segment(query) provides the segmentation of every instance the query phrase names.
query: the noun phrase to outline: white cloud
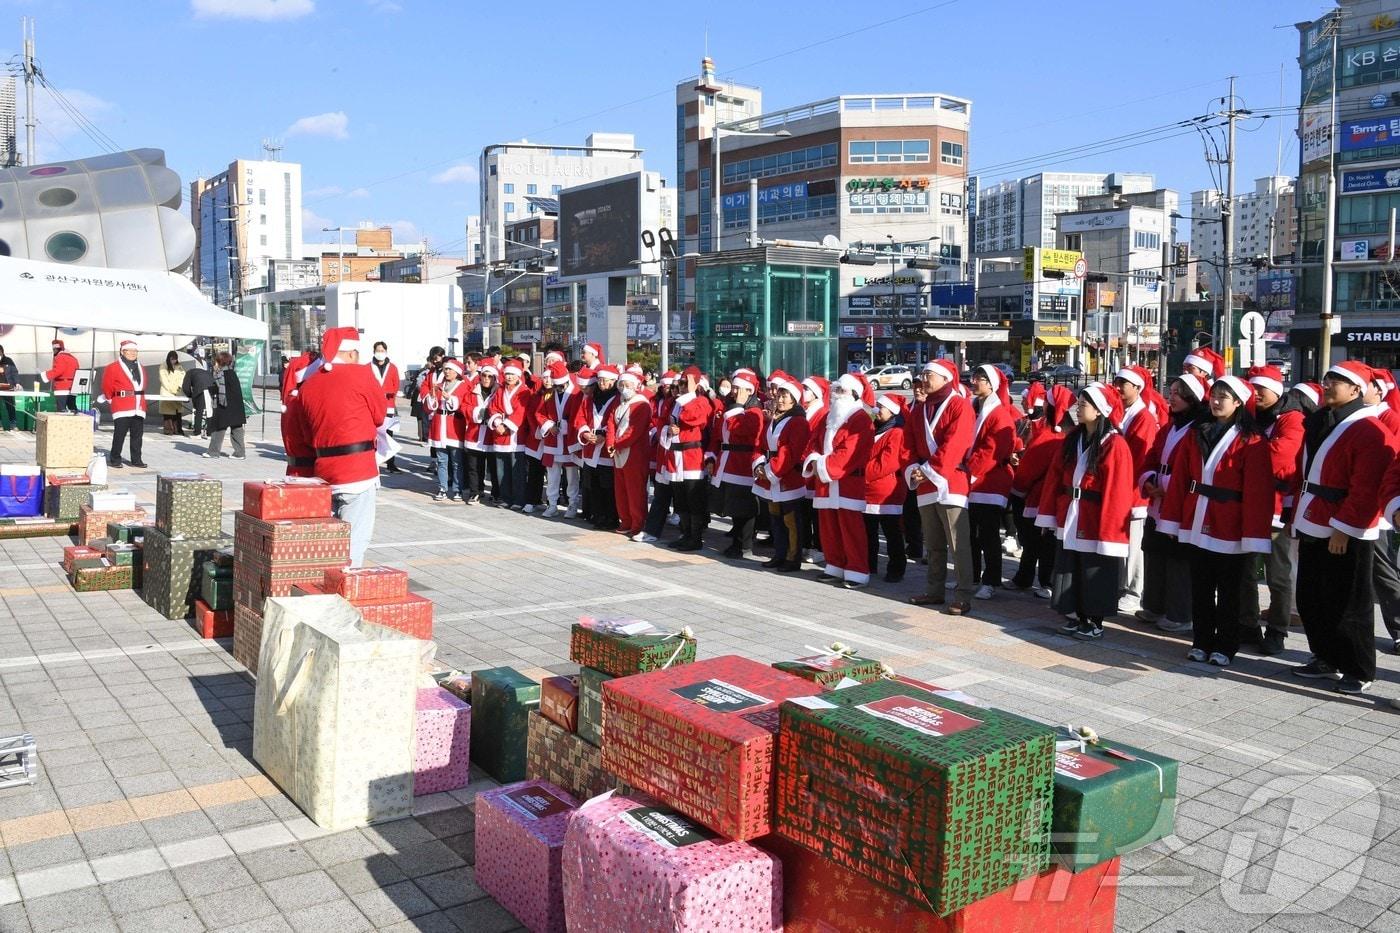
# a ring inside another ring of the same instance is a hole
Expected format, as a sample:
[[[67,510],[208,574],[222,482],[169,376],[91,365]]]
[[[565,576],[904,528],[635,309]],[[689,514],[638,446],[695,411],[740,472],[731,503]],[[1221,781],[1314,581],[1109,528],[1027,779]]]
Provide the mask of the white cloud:
[[[304,192],[304,197],[310,199],[316,199],[330,197],[343,194],[344,190],[341,186],[333,185],[328,185],[311,189]]]
[[[308,242],[321,242],[325,240],[327,235],[322,228],[336,226],[335,222],[328,218],[318,215],[312,209],[304,207],[302,211],[302,221],[303,239]]]
[[[363,187],[358,187],[346,193],[346,197],[353,198],[357,198],[361,199],[370,197],[370,193],[368,189]]]
[[[410,220],[390,220],[388,224],[392,229],[394,242],[403,243],[410,243],[422,240],[422,234],[417,225]]]
[[[285,132],[285,136],[323,136],[339,140],[349,139],[348,126],[348,117],[342,110],[303,117],[295,121]]]
[[[394,14],[402,12],[403,8],[402,5],[394,0],[367,0],[367,4],[373,12],[388,14]]]
[[[83,129],[49,92],[41,90],[35,95],[35,113],[39,128],[36,137],[36,147],[39,151],[38,159],[42,161],[76,158],[95,154],[100,150],[97,144],[86,138],[71,145],[61,146],[58,152],[53,151],[56,143],[64,143],[83,134]],[[93,94],[77,89],[60,89],[59,92],[67,102],[100,130],[108,135],[119,134],[112,118],[117,109],[114,104]],[[22,144],[23,132],[22,125],[19,129]],[[105,141],[100,149],[107,147]]]
[[[289,20],[299,18],[314,12],[315,6],[314,0],[191,0],[191,10],[197,18],[249,19],[263,21]]]
[[[450,167],[432,176],[431,181],[440,184],[465,183],[476,183],[480,177],[476,166],[468,164],[459,164]]]

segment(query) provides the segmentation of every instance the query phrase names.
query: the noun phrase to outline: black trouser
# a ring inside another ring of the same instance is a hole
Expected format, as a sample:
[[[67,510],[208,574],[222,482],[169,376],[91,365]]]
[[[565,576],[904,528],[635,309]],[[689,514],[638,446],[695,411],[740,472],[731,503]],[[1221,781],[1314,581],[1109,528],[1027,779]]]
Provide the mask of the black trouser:
[[[733,545],[745,551],[751,551],[753,546],[754,523],[757,513],[757,503],[751,488],[735,484],[725,483],[721,487],[723,504],[727,515],[731,520],[731,529],[729,535]]]
[[[801,504],[805,498],[778,502],[768,501],[764,510],[769,515],[769,524],[774,552],[772,559],[796,564],[801,558],[801,536],[799,526],[799,519],[801,512]]]
[[[526,478],[524,494],[524,504],[538,506],[542,504],[544,488],[545,472],[541,459],[530,456],[526,466]]]
[[[980,503],[970,503],[968,510],[974,576],[983,584],[998,588],[1002,586],[1002,557],[1000,532],[1004,507],[998,504]]]
[[[1381,531],[1379,539],[1375,544],[1375,551],[1373,565],[1373,580],[1377,601],[1381,610],[1382,621],[1392,641],[1400,638],[1400,575],[1397,571],[1391,549],[1391,532]]]
[[[484,496],[484,476],[485,456],[484,452],[467,449],[462,449],[464,485],[463,498],[480,497]]]
[[[144,423],[144,417],[138,416],[114,418],[113,439],[108,456],[110,462],[120,461],[120,453],[125,440],[129,433],[130,439],[130,454],[129,463],[140,463],[142,459],[142,446]]]
[[[685,480],[672,484],[672,492],[681,521],[682,539],[690,543],[700,543],[709,522],[708,500],[709,480],[703,479]]]
[[[1340,555],[1330,554],[1327,540],[1299,535],[1297,605],[1310,648],[1316,658],[1346,675],[1367,682],[1374,681],[1376,674],[1376,655],[1374,637],[1374,542],[1347,538],[1347,551]]]
[[[75,413],[78,411],[76,399],[76,395],[68,394],[56,396],[56,402],[55,407],[57,411],[65,411]]]
[[[1013,585],[1022,589],[1030,587],[1037,581],[1044,587],[1050,587],[1053,579],[1056,538],[1051,530],[1035,526],[1035,518],[1024,516],[1025,500],[1014,495],[1011,499],[1012,513],[1021,554],[1017,572],[1012,579]]]
[[[675,483],[657,481],[653,483],[653,493],[644,527],[644,532],[654,537],[660,537],[671,509],[672,503],[677,491]]]
[[[1241,629],[1239,624],[1242,581],[1247,569],[1254,565],[1248,554],[1221,554],[1191,545],[1187,547],[1192,583],[1193,646],[1208,654],[1219,653],[1233,659],[1240,646]]]
[[[192,434],[198,435],[203,433],[204,411],[202,406],[197,397],[193,404],[193,421]]]
[[[0,425],[6,430],[12,430],[16,425],[16,419],[15,402],[13,397],[6,396],[0,398]]]
[[[802,504],[799,511],[798,524],[801,540],[800,547],[805,551],[821,551],[821,543],[813,498],[807,497],[799,500]]]
[[[902,577],[905,571],[907,560],[904,533],[904,519],[902,514],[886,514],[874,515],[867,513],[864,517],[866,530],[868,566],[871,574],[875,573],[878,566],[878,548],[880,532],[884,534],[888,557],[885,575],[896,578]]]
[[[398,469],[396,461],[396,457],[390,457],[382,465],[383,468],[390,471],[395,471]],[[386,435],[391,438],[395,436],[393,430],[387,430]]]
[[[600,530],[612,530],[619,527],[614,490],[614,470],[612,466],[585,467],[584,495],[585,509],[591,509],[591,520],[594,527]]]
[[[917,491],[910,489],[906,496],[902,515],[903,527],[909,559],[917,560],[922,557],[924,549],[922,519],[917,500]]]

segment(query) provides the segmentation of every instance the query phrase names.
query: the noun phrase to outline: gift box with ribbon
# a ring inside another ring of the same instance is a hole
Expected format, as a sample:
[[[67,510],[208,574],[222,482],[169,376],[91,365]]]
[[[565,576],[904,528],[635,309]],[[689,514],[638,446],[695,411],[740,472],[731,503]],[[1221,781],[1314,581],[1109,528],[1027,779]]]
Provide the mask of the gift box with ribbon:
[[[578,802],[566,791],[547,782],[531,780],[484,792],[475,797],[475,854],[474,877],[477,884],[533,933],[564,933],[566,928],[561,856],[566,831]],[[567,929],[577,929],[571,921]]]
[[[773,668],[812,680],[823,686],[833,687],[845,680],[866,683],[880,679],[886,669],[882,662],[857,656],[855,650],[839,643],[834,643],[827,648],[822,649],[807,647],[811,654],[794,660],[775,662]]]
[[[329,484],[318,478],[288,477],[284,479],[245,482],[243,486],[243,512],[253,517],[266,521],[281,519],[314,518],[329,517],[332,513],[332,492]]]
[[[692,662],[696,656],[696,640],[687,628],[670,634],[659,631],[651,623],[637,620],[612,620],[583,617],[572,627],[569,660],[614,676],[622,676],[662,669]]]
[[[579,692],[577,730],[580,737],[595,746],[601,746],[603,741],[602,704],[602,684],[615,678],[594,668],[582,667],[579,676]]]
[[[470,780],[470,753],[471,707],[457,697],[438,687],[418,689],[416,712],[414,771],[414,795],[419,796],[458,789],[466,786]]]
[[[527,779],[547,780],[566,790],[581,801],[619,787],[618,779],[603,769],[601,749],[585,741],[577,734],[566,730],[537,712],[530,712],[528,719],[528,736],[526,770]]]
[[[198,473],[168,473],[157,476],[155,527],[171,537],[207,538],[222,534],[223,485],[220,481]]]
[[[471,760],[499,782],[508,783],[524,779],[528,731],[528,714],[539,707],[540,684],[509,667],[474,671],[471,677],[473,722],[471,737]]]

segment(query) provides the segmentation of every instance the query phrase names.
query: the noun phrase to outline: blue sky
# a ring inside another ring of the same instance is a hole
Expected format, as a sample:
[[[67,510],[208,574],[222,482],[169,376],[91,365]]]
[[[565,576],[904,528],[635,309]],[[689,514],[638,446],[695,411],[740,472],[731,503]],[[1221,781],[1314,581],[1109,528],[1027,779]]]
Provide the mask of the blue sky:
[[[258,158],[263,137],[281,138],[284,158],[303,164],[307,229],[371,220],[393,224],[406,240],[426,236],[432,249],[461,254],[463,218],[476,210],[475,164],[482,145],[518,138],[576,145],[590,131],[633,132],[653,168],[674,175],[674,84],[695,73],[707,43],[721,76],[762,87],[767,110],[846,93],[939,91],[973,99],[971,167],[985,182],[1047,168],[1155,172],[1160,183],[1186,192],[1211,184],[1196,134],[1065,162],[1008,163],[1169,124],[1217,108],[1231,73],[1247,106],[1272,109],[1297,102],[1297,21],[1317,19],[1329,6],[1314,0],[1182,0],[1173,4],[1095,0],[1047,5],[1029,0],[928,0],[883,4],[719,0],[700,6],[624,0],[584,3],[538,0],[530,5],[433,0],[0,0],[0,59],[19,53],[21,14],[36,17],[39,59],[51,83],[105,134],[124,147],[158,146],[185,180],[221,170],[233,157]],[[1241,124],[1238,187],[1275,170],[1282,124],[1284,173],[1297,172],[1296,117],[1286,114]],[[38,150],[42,160],[91,155],[97,148],[40,88]]]

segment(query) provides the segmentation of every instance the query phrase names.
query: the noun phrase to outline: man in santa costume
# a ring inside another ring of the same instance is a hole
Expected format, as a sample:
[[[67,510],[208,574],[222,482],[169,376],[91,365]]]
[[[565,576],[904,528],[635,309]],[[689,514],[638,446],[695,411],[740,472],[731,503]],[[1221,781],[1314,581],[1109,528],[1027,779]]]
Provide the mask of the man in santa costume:
[[[650,402],[642,391],[641,378],[629,369],[620,375],[618,381],[618,400],[607,423],[605,445],[607,454],[613,461],[613,480],[616,510],[619,518],[618,533],[633,539],[642,536],[647,510],[647,482],[650,465],[650,439],[653,410]]]
[[[1400,654],[1400,576],[1391,557],[1392,549],[1392,536],[1390,528],[1382,527],[1377,543],[1373,576],[1381,618],[1391,641],[1393,651]],[[1365,401],[1376,413],[1377,419],[1386,431],[1388,446],[1392,456],[1400,449],[1400,414],[1387,400],[1388,395],[1393,398],[1395,387],[1389,370],[1372,367],[1371,378],[1363,395]]]
[[[704,378],[699,368],[691,364],[681,373],[677,398],[671,408],[670,417],[660,436],[660,456],[666,458],[666,467],[671,479],[672,496],[680,516],[681,538],[669,545],[671,549],[682,551],[699,551],[703,546],[703,534],[708,524],[708,485],[704,471],[704,433],[713,413],[710,398],[699,388]]]
[[[983,363],[973,371],[971,394],[975,414],[974,437],[963,467],[969,485],[968,512],[973,578],[981,583],[972,595],[979,599],[991,599],[995,590],[1002,588],[1002,549],[1000,533],[1012,483],[1013,473],[1010,461],[1016,442],[1015,416],[1010,402],[1009,388],[1001,371],[993,365]]]
[[[815,480],[815,502],[826,562],[823,577],[832,579],[849,589],[868,584],[870,574],[864,518],[865,506],[865,471],[873,444],[874,426],[865,408],[875,400],[868,381],[860,374],[846,373],[830,385],[830,403],[827,413],[816,425],[809,441],[809,452],[804,459],[803,474]]]
[[[300,392],[303,382],[322,367],[318,349],[314,354],[310,352],[304,353],[290,362],[284,375],[282,393],[282,413],[280,425],[286,458],[286,476],[309,478],[315,476],[315,452],[310,433],[310,428],[301,405]],[[195,410],[203,410],[198,405]]]
[[[1160,426],[1155,413],[1149,405],[1152,394],[1152,374],[1141,366],[1128,366],[1119,370],[1112,383],[1122,398],[1124,409],[1122,422],[1117,426],[1127,443],[1133,462],[1133,477],[1138,477],[1144,472]],[[1144,577],[1143,538],[1148,508],[1147,498],[1135,491],[1129,530],[1129,547],[1120,597],[1120,613],[1133,615],[1142,608],[1141,601]]]
[[[501,370],[492,358],[483,358],[476,367],[474,382],[470,383],[469,405],[465,409],[465,435],[463,443],[464,474],[467,487],[463,495],[467,505],[479,505],[486,497],[486,476],[491,475],[492,481],[491,504],[498,504],[500,488],[493,474],[493,462],[489,456],[490,430],[487,424],[491,399],[497,389]]]
[[[731,518],[730,544],[722,553],[727,558],[740,558],[753,547],[753,528],[757,507],[753,492],[753,466],[760,459],[764,420],[762,404],[757,394],[759,384],[757,376],[751,369],[739,369],[731,378],[731,390],[727,407],[712,428],[706,459],[713,486],[720,491],[720,513]]]
[[[42,382],[51,383],[57,411],[77,412],[76,400],[72,391],[79,366],[76,356],[67,351],[63,339],[54,339],[51,343],[53,354],[53,366],[48,370],[39,374]]]
[[[471,386],[463,377],[464,365],[456,359],[447,359],[442,363],[441,375],[425,398],[423,404],[429,415],[429,444],[435,455],[439,488],[434,501],[449,499],[456,501],[465,497],[463,448],[466,432],[465,408],[470,404]]]
[[[542,464],[546,472],[545,485],[546,510],[542,513],[545,518],[553,518],[560,513],[561,482],[567,481],[567,519],[576,516],[580,502],[580,488],[577,465],[570,450],[573,427],[582,398],[582,392],[575,387],[572,375],[562,359],[548,363],[547,377],[551,390],[548,395],[541,398],[536,406],[534,432],[538,438]]]
[[[815,483],[810,479],[806,479],[806,492],[800,508],[798,523],[801,536],[800,547],[806,558],[816,563],[822,563],[820,532],[813,503],[815,496]],[[809,438],[816,424],[826,414],[829,397],[829,382],[824,376],[812,375],[802,381],[803,394],[801,401],[802,413],[808,425]]]
[[[877,570],[879,537],[883,530],[888,557],[884,581],[891,583],[902,581],[906,568],[907,556],[903,526],[903,511],[909,489],[903,478],[903,472],[910,459],[906,440],[905,419],[907,408],[902,395],[890,392],[879,397],[873,409],[874,431],[870,460],[865,470],[866,489],[864,518],[867,544],[868,569],[872,574]]]
[[[518,358],[506,358],[502,366],[502,384],[489,400],[485,436],[494,469],[493,482],[502,505],[516,511],[523,511],[525,499],[526,458],[522,452],[521,430],[529,413],[530,391],[523,383],[524,368]]]
[[[581,356],[585,367],[596,373],[599,368],[604,365],[604,358],[602,344],[594,342],[585,344],[581,352]]]
[[[773,407],[763,434],[763,452],[754,465],[754,494],[768,510],[774,554],[763,566],[779,572],[792,572],[801,569],[801,536],[799,520],[803,504],[809,501],[806,497],[807,485],[801,471],[810,436],[810,428],[799,405],[804,389],[794,377],[778,369],[769,376],[769,392]]]
[[[113,439],[107,460],[110,467],[122,467],[120,456],[124,440],[130,435],[130,462],[133,467],[145,468],[146,464],[142,461],[142,446],[144,423],[146,415],[145,386],[145,373],[138,360],[138,346],[133,339],[124,339],[119,346],[119,358],[104,369],[101,382],[101,395],[97,401],[110,402],[113,421]]]
[[[1295,677],[1335,682],[1340,693],[1359,694],[1369,690],[1375,678],[1373,563],[1382,505],[1378,500],[1379,485],[1388,463],[1387,433],[1363,398],[1371,368],[1358,361],[1343,361],[1327,369],[1323,382],[1324,406],[1304,420],[1304,441],[1299,463],[1300,480],[1292,526],[1298,542],[1297,608],[1315,660],[1293,669]]]
[[[1225,374],[1225,367],[1223,357],[1209,346],[1201,346],[1190,351],[1183,361],[1184,371],[1202,380],[1208,385]]]
[[[656,543],[667,523],[679,523],[679,511],[673,512],[676,502],[673,495],[680,487],[673,485],[671,473],[672,459],[663,443],[678,393],[678,373],[669,369],[661,376],[654,400],[651,436],[652,482],[652,496],[642,533],[631,539],[639,543]]]
[[[617,380],[619,373],[615,366],[606,363],[595,372],[596,384],[591,395],[580,405],[575,424],[575,433],[579,443],[578,459],[581,467],[584,490],[584,518],[590,522],[595,530],[612,531],[619,527],[614,490],[614,461],[607,451],[606,440],[607,427],[614,407],[618,403]]]
[[[351,526],[350,556],[351,566],[360,567],[373,533],[379,477],[375,448],[379,427],[385,422],[386,410],[382,389],[367,367],[359,363],[360,345],[358,330],[354,326],[328,329],[322,338],[323,369],[303,385],[301,399],[316,452],[315,474],[332,485],[334,514]]]
[[[914,605],[941,606],[946,599],[947,568],[950,550],[957,578],[957,587],[947,611],[955,616],[969,613],[976,580],[972,564],[969,518],[966,511],[969,491],[968,476],[961,468],[974,439],[976,415],[970,403],[957,391],[958,373],[954,362],[938,358],[925,364],[920,378],[927,394],[921,407],[910,413],[908,428],[912,462],[905,470],[905,483],[917,491],[924,542],[928,560],[925,592],[909,599]]]
[[[386,341],[378,341],[373,344],[373,354],[370,369],[383,390],[386,408],[386,434],[392,437],[399,423],[397,411],[397,398],[401,385],[399,369],[388,357]],[[383,468],[387,473],[397,473],[401,472],[396,463],[396,459],[392,457],[384,461]]]

